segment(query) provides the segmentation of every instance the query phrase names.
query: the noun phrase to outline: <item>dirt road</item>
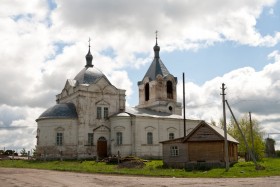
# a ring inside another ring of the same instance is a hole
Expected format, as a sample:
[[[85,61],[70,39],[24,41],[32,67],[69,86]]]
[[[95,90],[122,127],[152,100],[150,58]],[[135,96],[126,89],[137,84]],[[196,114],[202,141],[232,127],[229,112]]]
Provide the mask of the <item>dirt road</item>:
[[[107,175],[93,174],[89,174],[68,172],[50,171],[46,170],[26,169],[4,168],[0,168],[0,186],[7,187],[19,187],[23,186],[28,187],[32,186],[37,187],[89,187],[87,186],[96,187],[139,187],[137,186],[146,187],[165,187],[174,186],[178,187],[189,186],[191,187],[196,186],[202,187],[211,186],[228,186],[232,187],[243,186],[248,186],[271,187],[275,187],[280,186],[280,177],[248,178],[221,178],[223,179],[215,178],[208,178],[204,179],[200,178],[163,178],[147,177],[125,176]]]

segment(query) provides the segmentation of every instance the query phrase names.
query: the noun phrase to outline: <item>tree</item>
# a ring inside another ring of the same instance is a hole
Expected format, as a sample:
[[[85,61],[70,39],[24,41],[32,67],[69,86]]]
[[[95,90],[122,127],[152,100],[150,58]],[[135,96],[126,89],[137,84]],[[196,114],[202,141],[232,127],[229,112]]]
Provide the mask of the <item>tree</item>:
[[[27,152],[26,152],[25,148],[23,148],[20,153],[22,157],[23,156],[27,156]]]
[[[276,151],[276,157],[279,157],[280,159],[280,150],[276,150],[275,153]]]
[[[13,150],[6,150],[4,154],[4,155],[8,155],[9,156],[15,154],[15,151]]]
[[[243,133],[245,137],[249,147],[251,149],[257,160],[261,160],[264,156],[265,148],[265,143],[263,139],[264,133],[260,127],[258,121],[253,119],[252,120],[253,137],[254,141],[254,146],[252,146],[251,132],[250,121],[249,117],[245,114],[238,122]],[[248,152],[246,149],[245,143],[239,130],[233,119],[232,118],[227,126],[229,134],[239,141],[239,145],[238,148],[239,153],[243,153],[248,154]],[[254,147],[254,150],[252,150],[252,147]]]

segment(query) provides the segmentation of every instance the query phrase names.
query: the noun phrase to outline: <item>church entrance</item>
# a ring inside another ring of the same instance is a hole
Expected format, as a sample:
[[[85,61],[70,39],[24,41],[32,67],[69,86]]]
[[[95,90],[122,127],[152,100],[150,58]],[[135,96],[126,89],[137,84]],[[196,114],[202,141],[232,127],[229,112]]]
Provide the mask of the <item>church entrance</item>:
[[[105,137],[100,137],[97,142],[97,154],[99,158],[102,158],[107,157],[107,141]]]

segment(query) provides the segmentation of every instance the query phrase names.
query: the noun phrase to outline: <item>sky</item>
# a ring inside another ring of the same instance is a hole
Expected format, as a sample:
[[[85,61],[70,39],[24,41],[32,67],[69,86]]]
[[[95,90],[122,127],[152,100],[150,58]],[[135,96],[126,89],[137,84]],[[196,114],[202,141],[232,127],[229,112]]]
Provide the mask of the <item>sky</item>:
[[[139,1],[133,0],[66,0],[1,0],[0,5],[0,81],[2,87],[0,91],[0,149],[13,149],[19,151],[23,148],[29,150],[35,147],[37,125],[35,121],[43,111],[55,104],[55,96],[61,92],[67,79],[73,79],[86,63],[85,59],[88,49],[88,41],[91,37],[91,51],[93,55],[93,64],[105,74],[112,84],[119,88],[126,90],[126,106],[136,106],[138,102],[138,91],[137,82],[141,81],[153,59],[153,47],[155,43],[155,31],[158,31],[158,44],[161,48],[160,57],[171,74],[178,78],[177,91],[179,103],[183,101],[183,87],[182,74],[185,73],[186,103],[186,118],[218,122],[222,117],[222,109],[221,86],[224,82],[226,86],[226,98],[231,106],[236,118],[240,119],[251,112],[253,119],[257,120],[266,137],[274,138],[276,142],[276,149],[280,150],[280,135],[268,133],[280,133],[280,0],[236,0],[232,1],[216,0],[203,1],[193,0],[180,1],[170,0]],[[227,109],[227,119],[230,119],[230,113]]]

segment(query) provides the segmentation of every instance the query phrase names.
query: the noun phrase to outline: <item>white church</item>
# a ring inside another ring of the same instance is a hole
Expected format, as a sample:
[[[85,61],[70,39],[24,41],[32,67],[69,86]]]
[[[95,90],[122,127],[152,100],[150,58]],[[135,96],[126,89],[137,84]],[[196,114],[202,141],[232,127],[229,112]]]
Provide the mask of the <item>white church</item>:
[[[57,104],[43,112],[36,121],[38,126],[37,131],[37,152],[39,157],[47,159],[60,158],[80,159],[89,158],[103,158],[112,155],[119,155],[123,157],[131,155],[143,158],[162,158],[162,145],[160,142],[185,136],[184,135],[184,120],[182,116],[182,104],[177,102],[177,78],[170,73],[161,60],[159,55],[160,49],[156,38],[156,43],[154,47],[154,58],[143,79],[138,82],[139,94],[139,102],[138,106],[132,107],[125,106],[125,90],[117,88],[117,85],[112,85],[105,75],[94,66],[93,59],[89,45],[89,50],[86,56],[86,66],[72,79],[68,79],[60,94],[56,95],[56,100]],[[194,120],[186,119],[186,135],[199,124],[200,120]]]

